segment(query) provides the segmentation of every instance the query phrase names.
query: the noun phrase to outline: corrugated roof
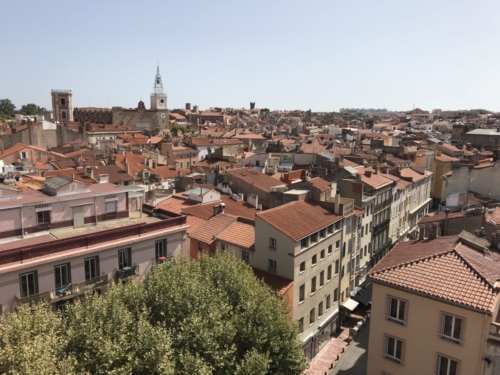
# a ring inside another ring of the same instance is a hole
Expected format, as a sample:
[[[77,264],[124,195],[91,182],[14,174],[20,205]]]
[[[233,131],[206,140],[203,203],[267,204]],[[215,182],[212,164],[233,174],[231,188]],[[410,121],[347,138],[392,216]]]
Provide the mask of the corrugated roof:
[[[48,188],[50,188],[56,190],[63,186],[64,186],[74,181],[72,179],[61,176],[56,176],[45,180],[47,181],[43,184]]]

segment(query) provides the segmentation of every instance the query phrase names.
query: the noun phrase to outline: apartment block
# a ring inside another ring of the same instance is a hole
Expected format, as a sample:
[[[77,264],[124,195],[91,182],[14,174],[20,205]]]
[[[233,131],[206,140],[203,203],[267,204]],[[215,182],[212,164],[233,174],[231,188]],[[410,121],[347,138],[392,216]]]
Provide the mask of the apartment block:
[[[187,228],[185,216],[144,205],[144,189],[136,186],[122,187],[104,182],[90,185],[58,175],[46,180],[41,191],[21,191],[11,186],[0,184],[0,297],[0,311],[5,314],[22,304],[34,301],[48,301],[56,309],[92,291],[104,292],[111,281],[125,281],[134,278],[141,280],[146,276],[155,262],[163,261],[180,252]],[[149,213],[141,210],[130,212],[130,206],[149,208]]]
[[[429,228],[429,238],[399,243],[370,271],[368,277],[373,283],[372,306],[368,358],[368,375],[395,374],[415,375],[426,374],[462,375],[475,374],[497,374],[500,370],[500,341],[499,298],[500,254],[487,247],[487,241],[482,241],[471,234],[456,236],[438,237],[437,225]]]

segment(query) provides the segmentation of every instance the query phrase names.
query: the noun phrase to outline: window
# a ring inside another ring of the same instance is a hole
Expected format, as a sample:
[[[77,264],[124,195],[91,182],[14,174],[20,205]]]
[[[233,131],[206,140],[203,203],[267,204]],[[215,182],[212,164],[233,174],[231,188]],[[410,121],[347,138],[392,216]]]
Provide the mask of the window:
[[[321,288],[324,284],[324,271],[321,271],[320,276],[320,282],[319,284]]]
[[[313,255],[312,258],[312,264],[313,266],[317,264],[317,255]]]
[[[167,254],[166,249],[166,239],[161,240],[155,241],[155,260],[157,261],[162,257],[166,257]]]
[[[316,277],[313,277],[311,281],[311,294],[316,292]]]
[[[247,263],[249,263],[249,252],[244,250],[242,250],[242,260]]]
[[[458,371],[459,363],[456,361],[444,356],[439,355],[438,358],[438,363],[437,374],[435,375],[458,375]]]
[[[341,275],[339,276],[344,277],[344,268],[346,267],[342,266],[341,271]]]
[[[333,250],[333,246],[331,245],[329,245],[328,248],[328,254],[332,254]]]
[[[329,265],[327,271],[327,280],[331,280],[332,276],[332,265]]]
[[[50,215],[51,211],[49,210],[45,210],[47,211],[41,211],[37,213],[37,219],[38,225],[50,225],[51,221],[50,219],[51,219]]]
[[[22,298],[31,296],[38,293],[38,278],[37,271],[27,273],[23,274],[20,275],[20,288],[21,296]]]
[[[341,302],[345,301],[344,300],[344,292],[342,292],[341,295]]]
[[[84,261],[85,271],[85,280],[90,280],[95,278],[98,277],[99,273],[99,259],[96,255],[95,257],[86,258]]]
[[[342,251],[342,258],[344,258],[346,254],[346,244],[344,241]]]
[[[275,260],[269,259],[268,260],[268,268],[269,272],[276,273],[277,266],[277,262]]]
[[[331,306],[331,297],[329,294],[326,298],[326,310],[328,310]]]
[[[201,252],[203,251],[203,243],[200,241],[198,241],[198,251]]]
[[[352,239],[349,239],[348,242],[348,253],[351,253],[352,251]]]
[[[315,233],[310,236],[311,238],[311,242],[314,243],[318,241],[318,233]]]
[[[276,249],[276,239],[274,238],[270,238],[269,243],[269,247],[275,249]]]
[[[23,159],[27,159],[28,157],[28,153],[26,152],[20,152],[20,158]]]
[[[220,246],[220,248],[222,252],[226,252],[227,250],[227,245],[223,243],[221,243]]]
[[[62,111],[62,119],[65,120],[66,118],[66,111]]]
[[[305,262],[301,262],[300,265],[300,272],[304,272],[305,270]]]
[[[66,105],[66,103],[65,98],[61,98],[60,101],[62,106],[63,104],[63,106]]]
[[[346,233],[350,233],[351,229],[351,218],[347,218],[346,221]]]
[[[333,301],[336,302],[338,301],[338,288],[335,288],[333,295]]]
[[[387,319],[394,321],[401,324],[406,324],[406,310],[407,302],[393,297],[388,297],[388,302]]]
[[[340,248],[340,240],[336,241],[336,250],[339,250]]]
[[[127,249],[119,250],[118,253],[119,269],[121,270],[127,267],[131,267],[132,266],[131,259],[131,249],[129,248]]]
[[[302,333],[303,331],[303,326],[304,320],[302,317],[300,320],[299,318],[298,324],[299,332]]]
[[[341,228],[341,222],[339,221],[335,223],[335,228],[336,230],[340,230]]]
[[[66,286],[70,283],[70,269],[69,264],[61,264],[63,265],[58,265],[54,267],[55,279],[55,288],[58,289],[62,288]]]
[[[319,233],[320,237],[321,238],[325,238],[326,236],[326,229],[322,229],[322,231],[321,229]]]
[[[321,260],[325,258],[325,250],[321,250],[320,254],[320,258]]]
[[[299,291],[299,302],[301,302],[305,300],[305,284],[304,284],[300,286]]]
[[[112,214],[117,212],[117,201],[115,200],[111,201],[107,201],[105,202],[106,214]]]
[[[337,275],[339,272],[339,267],[340,263],[339,260],[336,260],[335,263],[335,274]]]
[[[389,336],[386,336],[385,341],[385,358],[386,358],[400,364],[402,363],[403,347],[403,341],[397,339]]]
[[[463,324],[463,319],[450,315],[446,314],[442,314],[441,337],[442,338],[456,343],[460,343],[462,338]]]
[[[318,318],[320,318],[323,314],[323,302],[320,302],[318,306]]]
[[[310,310],[310,324],[313,324],[315,320],[315,310],[314,308]]]
[[[333,233],[334,227],[333,223],[331,226],[330,224],[327,228],[327,230],[329,234]]]

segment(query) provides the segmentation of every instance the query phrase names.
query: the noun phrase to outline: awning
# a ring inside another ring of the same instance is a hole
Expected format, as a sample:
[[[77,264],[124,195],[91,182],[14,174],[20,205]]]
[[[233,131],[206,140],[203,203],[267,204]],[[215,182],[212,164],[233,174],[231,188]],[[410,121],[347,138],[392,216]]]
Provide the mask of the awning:
[[[359,304],[358,302],[354,300],[349,298],[343,305],[343,307],[351,311],[355,311],[354,310]]]
[[[372,298],[372,291],[373,285],[370,281],[366,286],[358,291],[352,298],[362,304],[366,306],[371,302]]]

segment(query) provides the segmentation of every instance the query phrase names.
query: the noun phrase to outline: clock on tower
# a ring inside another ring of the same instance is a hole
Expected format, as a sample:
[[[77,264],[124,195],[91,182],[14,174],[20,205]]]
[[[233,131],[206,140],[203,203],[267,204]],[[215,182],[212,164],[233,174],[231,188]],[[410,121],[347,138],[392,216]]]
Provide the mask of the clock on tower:
[[[159,70],[159,66],[157,66],[157,73],[155,77],[154,87],[153,88],[153,92],[151,95],[151,109],[158,109],[167,110],[167,96],[164,90],[161,77]]]

